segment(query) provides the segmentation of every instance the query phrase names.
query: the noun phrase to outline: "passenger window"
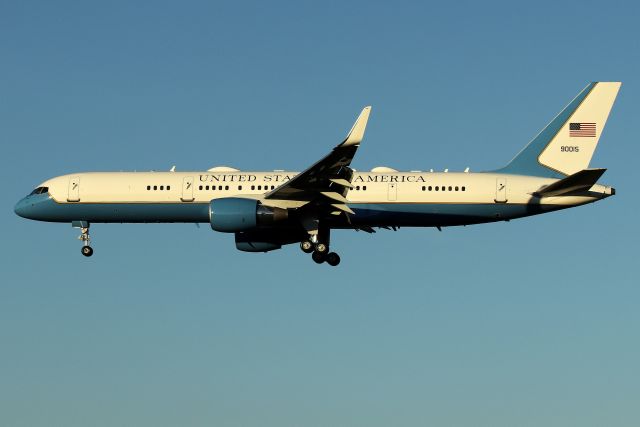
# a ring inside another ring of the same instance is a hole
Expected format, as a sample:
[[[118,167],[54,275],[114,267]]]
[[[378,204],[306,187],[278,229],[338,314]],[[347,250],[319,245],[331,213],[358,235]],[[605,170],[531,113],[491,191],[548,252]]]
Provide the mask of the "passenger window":
[[[364,192],[365,190],[366,192],[367,187],[365,186],[362,187]]]
[[[455,188],[455,191],[459,191],[459,187],[457,185]]]
[[[258,185],[258,189],[259,191],[263,188],[262,187],[261,185]]]
[[[167,186],[166,189],[169,190],[170,190],[170,186]]]
[[[164,190],[164,186],[160,186],[160,190]]]
[[[436,186],[435,189],[435,191],[439,191],[439,186]]]
[[[147,186],[147,190],[151,190],[151,186]],[[201,188],[202,188],[202,187],[201,186]]]
[[[355,190],[359,191],[360,190],[360,186],[356,186],[355,189]]]
[[[433,187],[432,189],[432,186],[429,186],[428,189],[428,191],[432,191]]]
[[[422,186],[422,191],[425,191],[426,189],[426,187],[424,186]]]
[[[238,190],[241,191],[242,190],[242,186],[240,186],[242,185],[238,186]]]
[[[464,186],[461,187],[462,191],[466,191],[466,187]]]
[[[229,186],[225,186],[225,190],[229,190]]]
[[[255,186],[253,184],[251,187],[251,190],[255,190]]]
[[[154,186],[153,189],[156,190],[157,190],[157,186]]]
[[[452,186],[449,186],[448,189],[448,191],[452,191]]]
[[[209,186],[208,185],[204,188],[207,190],[209,190]],[[216,188],[214,187],[213,187],[214,189]]]

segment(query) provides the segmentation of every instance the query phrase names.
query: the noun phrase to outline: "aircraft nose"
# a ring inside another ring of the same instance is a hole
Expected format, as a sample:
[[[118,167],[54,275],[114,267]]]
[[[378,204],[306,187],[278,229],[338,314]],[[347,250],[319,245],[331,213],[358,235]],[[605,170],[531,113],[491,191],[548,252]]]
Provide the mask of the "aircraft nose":
[[[14,208],[14,212],[19,216],[25,218],[27,218],[27,205],[26,198],[23,198],[16,204]]]

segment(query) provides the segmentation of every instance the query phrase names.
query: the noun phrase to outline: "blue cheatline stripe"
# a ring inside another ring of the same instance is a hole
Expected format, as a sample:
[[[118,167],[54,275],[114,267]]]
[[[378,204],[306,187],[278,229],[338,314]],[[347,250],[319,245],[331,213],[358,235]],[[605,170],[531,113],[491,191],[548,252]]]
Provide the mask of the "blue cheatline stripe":
[[[510,174],[548,177],[557,178],[563,178],[565,175],[546,167],[539,163],[538,157],[592,90],[596,86],[597,82],[592,82],[583,89],[571,102],[567,107],[563,110],[506,166],[491,172]]]
[[[209,221],[209,203],[203,203],[72,203],[57,203],[46,195],[39,195],[26,197],[16,205],[16,213],[26,218],[52,222],[62,222],[83,221],[108,223],[113,222],[141,223],[146,222],[200,222],[205,223]]]
[[[418,203],[355,203],[348,206],[355,211],[355,215],[350,216],[349,222],[342,216],[334,222],[332,226],[349,228],[350,224],[356,226],[362,225],[377,226],[438,226],[461,225],[504,220],[537,214],[566,207],[534,204],[492,204]],[[44,221],[59,222],[85,221],[98,223],[199,222],[204,223],[209,221],[209,203],[192,204],[188,203],[58,203],[45,196],[31,196],[21,201],[15,211],[26,218]]]

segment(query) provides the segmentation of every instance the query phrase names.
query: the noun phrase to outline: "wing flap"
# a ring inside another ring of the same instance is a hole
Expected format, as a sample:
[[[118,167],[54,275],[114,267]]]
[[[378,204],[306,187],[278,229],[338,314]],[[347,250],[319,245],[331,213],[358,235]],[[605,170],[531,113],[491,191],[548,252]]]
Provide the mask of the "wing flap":
[[[340,210],[340,211],[348,213],[354,215],[355,213],[353,210],[348,207],[348,205],[344,204],[332,204],[331,206],[335,208]]]
[[[347,199],[341,194],[336,192],[320,192],[320,194],[321,194],[328,198],[338,202],[341,203],[347,203]]]
[[[329,180],[333,183],[346,188],[352,189],[353,187],[354,186],[350,182],[345,179],[337,178],[332,178]]]

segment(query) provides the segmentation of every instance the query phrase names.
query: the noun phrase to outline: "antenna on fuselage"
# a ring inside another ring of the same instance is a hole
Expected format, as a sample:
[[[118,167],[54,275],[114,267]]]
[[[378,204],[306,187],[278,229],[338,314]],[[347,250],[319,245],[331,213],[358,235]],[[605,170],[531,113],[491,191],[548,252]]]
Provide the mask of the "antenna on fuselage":
[[[170,172],[175,172],[176,167],[177,166],[173,165],[170,170]]]

